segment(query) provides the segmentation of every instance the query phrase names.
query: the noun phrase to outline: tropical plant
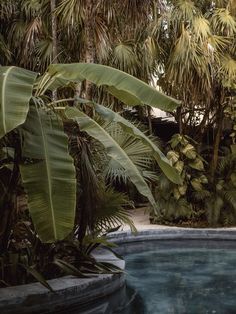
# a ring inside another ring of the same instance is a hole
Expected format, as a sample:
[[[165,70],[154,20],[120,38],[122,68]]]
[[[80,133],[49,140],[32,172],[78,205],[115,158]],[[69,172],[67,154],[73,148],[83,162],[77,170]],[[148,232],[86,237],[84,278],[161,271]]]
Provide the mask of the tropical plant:
[[[7,252],[0,255],[0,264],[1,268],[0,279],[0,288],[13,285],[25,284],[36,281],[40,282],[44,286],[51,291],[53,290],[47,280],[66,275],[72,275],[81,278],[87,278],[104,273],[118,273],[122,271],[117,267],[108,262],[98,261],[93,256],[94,250],[100,246],[113,252],[114,244],[107,241],[104,234],[100,232],[96,237],[89,235],[85,236],[82,243],[72,237],[66,240],[53,243],[42,243],[39,239],[34,227],[27,214],[27,210],[21,211],[20,218],[13,228]],[[116,231],[114,229],[110,231]]]
[[[214,177],[214,181],[209,181],[208,189],[210,193],[204,200],[205,208],[205,214],[208,221],[210,225],[231,225],[235,224],[236,220],[236,156],[232,154],[221,158],[218,164],[216,173]]]
[[[226,107],[224,112],[226,117],[231,120],[232,125],[231,129],[231,133],[230,136],[232,141],[231,142],[231,151],[234,153],[236,153],[236,110],[235,95],[231,100],[227,107]]]
[[[107,123],[104,126],[107,131],[119,144],[126,152],[132,161],[140,171],[147,182],[155,182],[157,179],[157,174],[154,168],[155,160],[152,155],[150,148],[145,145],[141,140],[133,135],[134,134],[127,133],[120,127],[118,123]],[[127,174],[123,167],[116,163],[113,159],[107,160],[103,160],[103,172],[107,180],[111,182],[115,182],[119,184],[126,184],[128,180]],[[159,144],[156,138],[148,136],[158,147]],[[136,126],[139,127],[139,124]]]
[[[153,220],[161,220],[178,222],[185,219],[195,218],[202,215],[203,203],[206,197],[210,195],[210,194],[207,190],[208,179],[206,175],[206,171],[204,165],[204,161],[198,153],[195,147],[197,143],[187,136],[175,134],[169,142],[170,148],[167,153],[167,157],[173,166],[179,173],[182,180],[182,184],[175,184],[161,175],[158,181],[159,183],[156,188],[156,199],[160,208],[161,216],[157,216],[153,215]]]
[[[172,110],[179,104],[175,100],[164,96],[154,89],[142,82],[120,71],[104,66],[92,64],[80,64],[62,65],[51,65],[46,73],[36,80],[37,74],[17,67],[1,67],[1,90],[2,98],[0,110],[1,116],[1,136],[10,138],[12,132],[16,132],[18,137],[18,146],[12,145],[6,146],[14,148],[13,167],[13,178],[21,179],[28,196],[29,210],[37,232],[41,240],[45,242],[51,242],[63,239],[72,231],[74,225],[76,184],[73,161],[68,152],[68,141],[63,129],[63,121],[73,125],[78,123],[80,131],[84,131],[102,143],[108,155],[118,162],[127,172],[130,179],[135,185],[140,193],[147,197],[155,209],[155,201],[149,188],[139,171],[117,142],[91,117],[79,109],[79,104],[73,107],[67,106],[71,102],[83,102],[83,106],[91,106],[100,116],[109,121],[117,121],[122,128],[138,137],[149,147],[156,161],[169,178],[175,181],[180,179],[166,158],[154,144],[141,132],[133,125],[116,113],[100,105],[74,98],[64,99],[51,101],[49,93],[57,88],[62,88],[70,82],[77,82],[87,79],[99,86],[106,85],[109,91],[130,105],[132,100],[135,105],[149,103],[154,106],[165,107]],[[19,83],[22,89],[18,94]],[[62,188],[66,193],[61,193]]]
[[[217,164],[218,154],[224,119],[224,110],[231,101],[232,95],[232,87],[236,79],[236,65],[235,34],[236,30],[235,11],[234,1],[202,1],[181,0],[177,1],[168,1],[168,5],[165,12],[155,16],[153,23],[153,36],[159,49],[157,61],[159,65],[158,82],[164,92],[172,96],[182,100],[183,105],[174,114],[180,128],[180,133],[188,134],[200,143],[204,135],[208,132],[210,127],[214,127],[214,133],[211,163],[211,175],[214,176]]]
[[[89,151],[84,143],[92,137],[104,146],[106,154],[125,169],[131,182],[135,185],[140,193],[146,196],[156,210],[156,205],[148,185],[137,167],[115,139],[96,120],[90,110],[94,111],[103,119],[111,123],[116,123],[126,132],[136,137],[149,148],[153,158],[170,179],[179,182],[179,176],[168,160],[147,136],[117,113],[90,100],[79,99],[73,87],[86,79],[99,86],[107,86],[108,91],[129,105],[142,105],[150,102],[154,106],[165,106],[169,109],[174,109],[179,103],[173,99],[165,96],[144,83],[120,71],[104,66],[94,64],[50,65],[48,70],[40,77],[36,73],[17,67],[1,67],[0,72],[1,92],[0,115],[1,189],[1,231],[0,236],[1,262],[3,273],[1,280],[3,285],[16,283],[31,280],[32,276],[50,289],[43,275],[50,274],[53,263],[67,273],[84,276],[83,272],[120,271],[103,263],[94,263],[94,259],[89,256],[92,248],[100,244],[108,245],[103,237],[96,240],[96,234],[113,224],[127,223],[134,229],[133,225],[123,207],[128,201],[123,195],[104,185],[98,189],[96,174],[89,160]],[[27,196],[23,202],[27,212],[28,208],[30,216],[19,220],[19,198],[22,194],[22,185]],[[76,139],[81,152],[78,159],[70,157],[69,151],[73,154],[73,143]],[[88,207],[93,216],[91,225],[83,218]],[[84,243],[89,226],[92,239],[87,249]],[[78,205],[82,210],[82,219],[77,222],[75,215]],[[59,99],[60,95],[68,94],[72,97]],[[91,199],[99,200],[95,205],[91,203]],[[84,112],[83,108],[89,108],[88,114]],[[83,139],[79,144],[78,139],[81,134]],[[62,271],[57,268],[56,275]],[[81,178],[80,186],[76,181]],[[53,96],[57,89],[57,98]],[[96,211],[91,212],[94,205]],[[82,193],[78,192],[81,187]]]

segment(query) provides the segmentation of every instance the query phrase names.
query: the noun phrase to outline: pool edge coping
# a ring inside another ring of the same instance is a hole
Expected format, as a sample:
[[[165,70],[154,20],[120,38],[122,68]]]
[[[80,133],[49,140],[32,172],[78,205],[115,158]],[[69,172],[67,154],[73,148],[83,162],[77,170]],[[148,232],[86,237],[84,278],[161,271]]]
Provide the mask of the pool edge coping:
[[[174,240],[174,239],[178,240],[182,239],[189,240],[228,240],[232,241],[236,240],[236,228],[207,228],[205,229],[195,228],[164,227],[159,229],[147,229],[139,230],[135,235],[130,231],[120,231],[109,234],[109,240],[118,244],[136,242],[151,240]]]
[[[125,283],[125,273],[119,274],[100,275],[96,278],[82,279],[71,276],[67,276],[56,279],[53,279],[48,281],[55,291],[55,293],[50,292],[39,283],[35,283],[7,288],[1,288],[0,301],[0,312],[3,314],[10,314],[19,313],[23,314],[30,313],[39,313],[48,309],[49,304],[51,308],[47,313],[54,312],[62,309],[66,306],[70,306],[74,304],[81,305],[96,300],[113,293],[122,287]],[[128,231],[118,231],[109,235],[109,240],[117,244],[128,243],[152,240],[228,240],[232,241],[236,240],[236,229],[208,229],[179,228],[177,227],[165,227],[158,229],[146,229],[138,231],[137,236]],[[109,260],[116,264],[122,261],[110,253],[105,254],[101,254],[99,258],[103,260]],[[122,269],[125,269],[124,261]]]
[[[49,285],[53,288],[54,292],[50,291],[39,283],[33,283],[3,288],[0,288],[0,314],[12,314],[19,313],[23,314],[44,313],[54,313],[63,310],[66,306],[69,307],[74,305],[79,306],[100,299],[113,293],[120,289],[125,283],[125,273],[120,273],[118,274],[101,274],[92,278],[79,278],[72,276],[64,276],[59,278],[48,280]],[[106,252],[105,254],[95,254],[95,257],[100,261],[110,262],[124,270],[125,268],[125,262],[119,259],[110,252]]]

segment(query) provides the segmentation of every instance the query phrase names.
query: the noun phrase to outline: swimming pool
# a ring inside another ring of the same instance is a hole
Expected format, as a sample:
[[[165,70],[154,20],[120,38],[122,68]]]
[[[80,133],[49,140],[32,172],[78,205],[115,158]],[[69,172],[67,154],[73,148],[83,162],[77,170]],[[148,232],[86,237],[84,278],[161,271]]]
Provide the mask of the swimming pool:
[[[236,248],[235,241],[198,241],[178,240],[176,241],[151,241],[140,243],[135,247],[135,243],[128,244],[124,250],[125,254],[127,276],[126,299],[126,304],[121,305],[119,309],[114,309],[109,313],[136,314],[196,314],[236,314]]]

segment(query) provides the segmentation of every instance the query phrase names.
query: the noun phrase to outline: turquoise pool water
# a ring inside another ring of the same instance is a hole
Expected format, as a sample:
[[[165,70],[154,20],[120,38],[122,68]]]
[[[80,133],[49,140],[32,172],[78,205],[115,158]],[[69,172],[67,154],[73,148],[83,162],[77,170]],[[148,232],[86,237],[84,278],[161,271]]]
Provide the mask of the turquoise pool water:
[[[126,294],[128,302],[122,306],[116,311],[115,309],[109,313],[136,314],[198,314],[236,314],[236,248],[234,242],[227,242],[175,241],[163,243],[163,242],[140,243],[136,253],[132,245],[126,248],[126,252],[127,288]],[[134,251],[130,254],[127,252]]]

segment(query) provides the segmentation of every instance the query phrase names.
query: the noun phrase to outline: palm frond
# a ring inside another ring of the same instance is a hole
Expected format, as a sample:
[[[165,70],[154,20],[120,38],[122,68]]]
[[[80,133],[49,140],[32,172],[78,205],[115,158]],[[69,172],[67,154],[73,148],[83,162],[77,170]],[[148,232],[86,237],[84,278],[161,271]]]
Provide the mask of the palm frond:
[[[50,37],[46,38],[45,38],[37,42],[35,46],[35,52],[36,56],[40,59],[40,64],[41,68],[45,69],[52,61],[52,51],[53,47],[52,38]]]
[[[205,41],[209,36],[211,33],[209,22],[207,19],[201,16],[198,16],[194,18],[193,23],[193,28],[194,36],[196,36],[197,40]]]
[[[136,138],[131,135],[124,132],[120,126],[116,123],[110,123],[105,127],[107,131],[112,137],[122,148],[130,158],[134,164],[138,167],[139,171],[141,172],[145,179],[149,180],[156,179],[156,173],[153,171],[151,171],[155,160],[151,157],[151,153],[150,148],[143,144],[142,141]],[[105,168],[104,173],[106,178],[112,181],[115,181],[127,183],[128,179],[125,169],[120,166],[114,159],[110,159]]]
[[[138,63],[134,49],[134,45],[130,42],[131,43],[120,43],[116,45],[113,51],[113,63],[115,67],[130,74],[135,75],[137,72],[137,65]]]
[[[211,24],[213,29],[217,34],[221,35],[230,36],[234,36],[236,32],[236,22],[234,18],[226,8],[218,8],[220,9],[215,9],[211,18]]]
[[[221,62],[219,70],[220,75],[224,85],[229,87],[235,83],[236,83],[236,60],[234,59],[229,55],[223,55],[225,56],[221,58]]]
[[[132,232],[137,231],[131,219],[128,211],[123,208],[131,205],[131,203],[126,195],[122,193],[116,191],[110,187],[104,187],[100,186],[99,195],[99,199],[96,213],[95,214],[95,224],[97,229],[108,230],[117,226],[126,224],[130,226]]]
[[[201,14],[199,10],[195,5],[193,1],[189,0],[180,0],[178,1],[177,1],[172,11],[171,18],[173,24],[176,31],[180,30],[182,22],[183,23],[189,23],[189,22],[194,20],[194,18]]]
[[[86,14],[85,7],[86,3],[82,0],[61,0],[55,11],[56,15],[58,16],[59,22],[61,25],[68,26],[73,26],[76,24],[82,24],[85,17],[85,12]]]

